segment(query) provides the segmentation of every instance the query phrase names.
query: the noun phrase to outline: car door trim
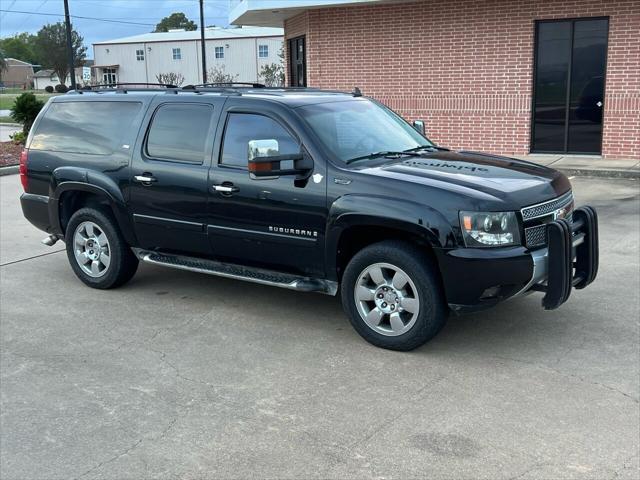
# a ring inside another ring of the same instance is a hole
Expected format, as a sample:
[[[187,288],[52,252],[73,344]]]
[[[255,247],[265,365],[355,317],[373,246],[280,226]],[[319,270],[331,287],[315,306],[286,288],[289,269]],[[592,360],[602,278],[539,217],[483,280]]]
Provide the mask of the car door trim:
[[[300,244],[300,242],[311,244],[317,244],[317,237],[306,237],[270,232],[264,232],[255,230],[208,224],[207,227],[208,233],[216,233],[237,238],[240,234],[244,235],[246,239],[257,240],[263,240],[266,238],[277,243]]]
[[[134,222],[144,224],[154,225],[191,231],[197,231],[204,232],[204,224],[200,223],[167,218],[138,214],[133,214]]]

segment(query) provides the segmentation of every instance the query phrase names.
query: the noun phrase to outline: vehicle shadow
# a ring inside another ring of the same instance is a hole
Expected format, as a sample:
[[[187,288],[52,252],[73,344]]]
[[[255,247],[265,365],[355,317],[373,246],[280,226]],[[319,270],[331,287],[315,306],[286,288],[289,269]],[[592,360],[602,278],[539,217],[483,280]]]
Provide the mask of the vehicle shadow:
[[[215,308],[222,298],[224,304],[236,308],[239,314],[246,317],[260,317],[260,321],[275,323],[284,328],[309,329],[309,336],[321,330],[323,341],[329,340],[352,348],[354,341],[364,346],[370,347],[352,328],[342,308],[340,296],[333,297],[314,293],[305,293],[229,279],[151,266],[143,265],[127,289],[143,290],[150,295],[187,293],[189,302],[198,304],[203,308]],[[451,314],[442,331],[428,343],[412,352],[421,355],[435,355],[465,352],[488,352],[492,355],[508,355],[537,350],[543,345],[546,353],[553,350],[564,351],[567,347],[566,337],[575,338],[580,336],[580,332],[572,329],[580,327],[579,323],[564,321],[574,315],[569,304],[553,312],[544,311],[540,305],[541,295],[532,295],[508,301],[486,311],[458,316]]]

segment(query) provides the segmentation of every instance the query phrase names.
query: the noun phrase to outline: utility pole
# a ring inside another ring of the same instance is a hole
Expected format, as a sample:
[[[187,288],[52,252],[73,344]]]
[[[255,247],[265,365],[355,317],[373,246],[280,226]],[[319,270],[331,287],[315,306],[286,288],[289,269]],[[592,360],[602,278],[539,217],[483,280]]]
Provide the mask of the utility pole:
[[[204,0],[199,0],[200,12],[200,20],[201,42],[202,69],[203,75],[203,83],[207,84],[206,54],[205,40],[204,19],[204,8],[203,6]]]
[[[69,67],[70,69],[71,89],[76,90],[76,83],[73,51],[72,42],[71,26],[68,3],[68,0],[64,0],[65,17],[66,33],[67,46]],[[62,84],[66,79],[59,79]]]

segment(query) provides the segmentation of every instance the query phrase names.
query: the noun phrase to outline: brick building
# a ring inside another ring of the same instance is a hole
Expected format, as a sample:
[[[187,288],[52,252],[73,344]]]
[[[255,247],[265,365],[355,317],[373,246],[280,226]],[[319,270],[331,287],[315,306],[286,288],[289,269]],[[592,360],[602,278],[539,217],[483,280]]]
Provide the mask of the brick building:
[[[350,90],[356,85],[367,95],[379,99],[410,120],[426,119],[427,135],[441,145],[505,154],[562,153],[602,155],[604,159],[616,157],[640,158],[640,0],[412,0],[234,0],[230,16],[233,23],[266,26],[284,26],[287,49],[287,83],[293,85]]]

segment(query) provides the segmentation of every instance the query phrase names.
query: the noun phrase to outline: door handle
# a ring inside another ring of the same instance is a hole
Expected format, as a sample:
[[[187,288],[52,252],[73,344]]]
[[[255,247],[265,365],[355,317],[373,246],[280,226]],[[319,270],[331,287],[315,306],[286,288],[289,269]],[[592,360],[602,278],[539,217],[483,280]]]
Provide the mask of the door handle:
[[[145,185],[149,185],[157,181],[157,179],[150,174],[148,173],[144,173],[146,174],[138,175],[134,176],[134,180],[141,183]]]
[[[239,188],[231,184],[224,184],[222,185],[213,185],[213,190],[222,193],[228,194],[235,193],[239,192]]]

